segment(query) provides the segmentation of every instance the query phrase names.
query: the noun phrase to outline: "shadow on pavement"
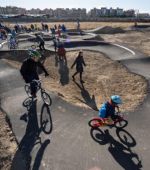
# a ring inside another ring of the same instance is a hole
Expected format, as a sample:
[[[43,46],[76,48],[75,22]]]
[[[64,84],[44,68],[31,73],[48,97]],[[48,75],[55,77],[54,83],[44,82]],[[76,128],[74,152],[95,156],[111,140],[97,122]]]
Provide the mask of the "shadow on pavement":
[[[26,130],[25,134],[22,139],[18,145],[18,149],[15,154],[14,158],[12,162],[11,170],[20,170],[39,169],[44,153],[44,152],[50,141],[51,140],[47,139],[43,142],[41,142],[41,138],[40,135],[42,131],[42,128],[38,126],[37,109],[37,100],[32,100],[32,102],[29,102],[30,104],[27,109],[28,109],[27,122]],[[38,147],[39,149],[37,152],[34,160],[33,160],[32,153],[34,149],[34,154]],[[42,107],[46,107],[44,103]],[[36,149],[35,147],[36,144]],[[23,120],[22,118],[21,120]],[[31,164],[32,162],[32,166]]]
[[[91,128],[91,136],[93,139],[95,141],[101,145],[109,144],[108,150],[109,152],[122,168],[126,170],[141,170],[142,166],[142,164],[141,160],[140,160],[138,155],[131,150],[131,146],[132,147],[136,145],[136,142],[134,138],[126,131],[122,129],[117,129],[117,135],[119,135],[119,139],[121,139],[121,142],[120,142],[113,138],[113,137],[110,133],[108,129],[103,131],[101,129],[97,128]],[[121,132],[123,135],[123,137],[121,137]]]
[[[84,100],[84,101],[78,98],[77,99],[81,102],[87,105],[94,110],[98,111],[97,105],[95,100],[95,96],[93,95],[92,94],[92,98],[89,93],[85,88],[82,82],[81,85],[74,80],[74,83],[78,86],[81,91],[81,94]]]
[[[69,83],[69,69],[67,65],[67,61],[63,59],[60,59],[58,60],[59,64],[59,68],[60,80],[61,85],[63,86]]]
[[[41,167],[40,166],[44,152],[46,148],[50,142],[50,140],[48,139],[46,140],[42,143],[40,148],[38,152],[37,153],[33,166],[32,170],[37,170]]]

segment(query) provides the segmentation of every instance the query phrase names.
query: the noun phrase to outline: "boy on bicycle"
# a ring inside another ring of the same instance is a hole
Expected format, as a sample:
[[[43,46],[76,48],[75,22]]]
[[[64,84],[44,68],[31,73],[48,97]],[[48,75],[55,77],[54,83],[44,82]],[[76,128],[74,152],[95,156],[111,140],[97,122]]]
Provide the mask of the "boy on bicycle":
[[[23,63],[21,67],[20,72],[22,76],[26,83],[30,83],[31,91],[31,95],[35,98],[36,98],[37,84],[34,80],[39,80],[38,71],[38,67],[42,69],[45,72],[45,76],[48,76],[49,75],[44,66],[43,66],[39,60],[41,56],[39,52],[35,50],[31,49],[29,51],[29,55],[30,57],[23,61]]]
[[[116,95],[114,95],[110,97],[110,100],[102,104],[101,108],[99,110],[99,117],[102,118],[103,121],[107,120],[108,122],[108,118],[112,118],[110,119],[114,121],[118,118],[118,115],[114,114],[116,113],[116,108],[118,113],[119,111],[119,106],[117,105],[122,104],[122,100],[120,96]]]

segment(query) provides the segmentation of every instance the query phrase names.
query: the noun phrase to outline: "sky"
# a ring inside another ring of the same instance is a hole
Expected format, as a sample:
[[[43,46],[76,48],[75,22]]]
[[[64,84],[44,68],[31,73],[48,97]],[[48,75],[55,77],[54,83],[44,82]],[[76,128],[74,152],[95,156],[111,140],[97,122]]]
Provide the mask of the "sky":
[[[36,8],[44,9],[45,8],[50,8],[54,9],[59,8],[85,8],[89,11],[91,9],[95,7],[98,8],[104,7],[111,8],[109,7],[117,8],[117,7],[125,9],[133,9],[138,10],[141,12],[146,12],[150,13],[150,0],[0,0],[0,6],[13,6],[22,7],[27,9]]]

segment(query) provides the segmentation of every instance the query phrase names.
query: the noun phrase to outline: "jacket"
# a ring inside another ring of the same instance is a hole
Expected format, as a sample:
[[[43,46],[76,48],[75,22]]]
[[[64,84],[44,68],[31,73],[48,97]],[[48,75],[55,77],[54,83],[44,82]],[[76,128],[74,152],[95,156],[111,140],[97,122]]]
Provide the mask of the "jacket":
[[[38,71],[38,67],[42,69],[45,73],[46,74],[48,74],[45,68],[40,62],[36,62],[32,59],[31,58],[27,58],[26,61],[25,59],[21,67],[20,72],[24,79],[26,83],[30,83],[31,81],[35,79],[38,80],[39,80]]]
[[[107,102],[103,104],[102,104],[101,108],[99,110],[99,117],[104,118],[106,118],[115,114],[115,107],[113,106],[108,102]]]

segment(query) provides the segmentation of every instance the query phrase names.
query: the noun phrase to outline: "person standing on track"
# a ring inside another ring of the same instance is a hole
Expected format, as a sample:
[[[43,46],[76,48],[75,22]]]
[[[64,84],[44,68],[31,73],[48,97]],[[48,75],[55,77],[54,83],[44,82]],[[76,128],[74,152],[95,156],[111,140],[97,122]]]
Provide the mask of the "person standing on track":
[[[35,34],[37,42],[39,43],[39,47],[41,51],[46,49],[45,48],[45,46],[44,48],[45,42],[41,35]]]
[[[74,66],[75,64],[76,66],[76,72],[72,75],[73,81],[75,81],[75,77],[79,72],[80,76],[80,82],[83,83],[84,83],[83,79],[82,78],[83,69],[83,65],[86,66],[83,56],[83,52],[81,51],[80,51],[72,66],[71,65],[71,70]]]

